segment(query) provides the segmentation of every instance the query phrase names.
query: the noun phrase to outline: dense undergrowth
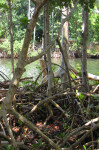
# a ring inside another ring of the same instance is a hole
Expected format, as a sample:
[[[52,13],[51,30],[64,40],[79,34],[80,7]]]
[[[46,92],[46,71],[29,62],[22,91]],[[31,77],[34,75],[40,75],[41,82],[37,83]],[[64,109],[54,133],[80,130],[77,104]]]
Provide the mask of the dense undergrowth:
[[[82,93],[81,90],[80,83],[80,79],[78,80],[74,79],[72,82],[73,88],[73,92],[70,92],[69,88],[64,91],[62,91],[60,82],[59,82],[57,78],[55,81],[55,85],[52,91],[53,91],[51,99],[47,97],[47,82],[43,84],[39,85],[38,84],[34,85],[32,81],[27,82],[24,87],[19,87],[15,96],[15,99],[13,103],[13,107],[22,115],[28,119],[34,124],[46,135],[62,148],[67,149],[73,149],[89,150],[98,149],[99,147],[99,142],[98,144],[99,136],[99,94],[99,86],[98,89],[94,85],[93,89],[91,85],[90,93]],[[19,149],[22,150],[30,149],[31,150],[50,150],[53,148],[47,144],[36,132],[32,130],[19,120],[14,117],[16,116],[11,115],[7,115],[7,119],[12,129],[15,138],[18,144]],[[1,123],[1,131],[6,134],[4,138],[1,133],[0,131],[0,134],[1,148],[5,150],[13,150],[8,132],[7,131],[4,120],[2,118]],[[48,118],[49,114],[47,106],[48,101],[51,106],[51,108],[53,112],[53,116],[47,121],[45,120]],[[51,101],[52,100],[56,103],[52,103]],[[4,140],[6,144],[3,144]],[[4,89],[7,89],[7,85],[6,88]],[[10,141],[9,143],[7,142]]]

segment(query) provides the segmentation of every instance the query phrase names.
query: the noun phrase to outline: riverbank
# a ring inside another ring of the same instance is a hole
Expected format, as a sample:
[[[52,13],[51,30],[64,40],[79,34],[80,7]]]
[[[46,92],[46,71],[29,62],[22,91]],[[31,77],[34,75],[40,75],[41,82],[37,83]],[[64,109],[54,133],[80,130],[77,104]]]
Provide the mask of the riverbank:
[[[75,52],[77,51],[73,52],[75,51],[70,51],[69,54],[69,58],[81,58],[82,54],[80,53]],[[10,59],[11,58],[11,54],[8,54],[5,50],[4,52],[0,52],[0,58],[5,58]],[[53,52],[51,55],[52,58],[61,58],[61,53],[59,52]],[[99,59],[99,54],[87,54],[87,58],[98,59]],[[19,55],[18,54],[14,54],[14,57],[15,59],[19,57]],[[30,57],[29,55],[28,58]],[[0,50],[1,50],[1,49],[0,48]]]
[[[99,43],[95,42],[97,43],[93,42],[90,42],[89,46],[88,47],[87,54],[87,58],[98,59],[99,59]],[[0,58],[11,58],[11,56],[10,47],[6,45],[8,44],[8,45],[10,44],[6,43],[3,45],[2,46],[3,42],[7,41],[4,39],[0,39]],[[37,55],[36,52],[37,54],[38,50],[42,49],[42,43],[38,42],[40,43],[36,43],[35,48],[34,50],[32,46],[33,45],[30,45],[28,54],[28,58],[33,55]],[[71,49],[69,51],[69,58],[81,58],[82,56],[81,49],[82,49],[81,47],[78,51],[73,49],[72,50],[72,46]],[[60,48],[54,48],[53,52],[51,53],[51,57],[54,58],[61,58],[61,53],[59,49]],[[15,49],[15,44],[14,46],[15,50],[14,51],[14,58],[18,58],[21,50],[21,48],[22,44],[21,46],[19,42],[19,44],[20,46],[16,48]],[[16,50],[17,49],[19,50]]]

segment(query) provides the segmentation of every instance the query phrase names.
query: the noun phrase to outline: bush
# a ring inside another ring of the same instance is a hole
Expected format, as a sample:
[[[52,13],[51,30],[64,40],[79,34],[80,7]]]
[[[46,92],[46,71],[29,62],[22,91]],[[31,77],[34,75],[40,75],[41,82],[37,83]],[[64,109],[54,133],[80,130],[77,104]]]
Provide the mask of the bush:
[[[20,52],[22,48],[23,40],[23,38],[21,41],[17,41],[17,39],[14,43],[14,54],[16,55],[17,53],[17,56]],[[8,39],[2,43],[1,46],[4,50],[6,52],[8,53],[6,54],[11,54],[10,47],[10,41]]]

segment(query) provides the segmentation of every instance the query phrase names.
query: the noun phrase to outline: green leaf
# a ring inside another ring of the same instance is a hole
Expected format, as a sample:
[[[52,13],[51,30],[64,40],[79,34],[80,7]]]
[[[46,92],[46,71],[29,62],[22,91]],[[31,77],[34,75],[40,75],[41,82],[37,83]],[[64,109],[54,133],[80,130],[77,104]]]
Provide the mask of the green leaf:
[[[0,1],[0,8],[2,8],[8,10],[9,8],[6,3],[1,3]]]
[[[84,149],[87,150],[85,145],[83,145]]]
[[[95,95],[92,95],[93,98],[99,100],[99,96]]]
[[[22,121],[18,120],[18,122],[21,126],[22,125]]]

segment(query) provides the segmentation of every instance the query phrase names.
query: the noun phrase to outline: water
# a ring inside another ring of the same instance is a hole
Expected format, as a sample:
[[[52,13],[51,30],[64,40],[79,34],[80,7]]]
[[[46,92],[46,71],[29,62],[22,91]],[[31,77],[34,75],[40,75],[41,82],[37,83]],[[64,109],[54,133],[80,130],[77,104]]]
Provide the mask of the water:
[[[99,75],[99,59],[87,59],[87,69],[88,73],[93,73],[91,74]],[[76,68],[77,70],[77,67],[81,66],[81,59],[77,58],[79,59],[72,59],[70,60],[70,64]]]
[[[93,73],[91,74],[99,75],[99,59],[87,59],[87,67],[88,73]],[[79,58],[75,58],[77,59],[70,59],[69,61],[72,66],[76,69],[80,67],[81,67],[81,59]],[[60,62],[60,60],[58,59],[53,59],[53,63],[54,62],[59,64]]]
[[[40,70],[40,65],[39,61],[36,61],[30,64],[25,67],[26,71],[23,73],[22,77],[32,77],[36,78],[39,73],[40,73],[41,69]],[[2,71],[5,75],[7,75],[11,80],[11,60],[9,59],[0,59],[0,72],[1,70],[0,74],[1,74]],[[16,67],[17,61],[16,59],[14,62]],[[2,79],[2,77],[0,76],[0,82]]]
[[[26,67],[26,71],[23,75],[22,77],[29,77],[33,76],[34,80],[40,72],[41,71],[40,66],[40,65],[39,61],[36,61],[30,64]],[[99,75],[99,59],[88,59],[87,64],[88,73],[93,73],[91,74]],[[10,79],[11,75],[11,60],[9,59],[0,59],[0,71],[5,72],[3,73],[6,74]],[[81,67],[81,59],[70,59],[70,63],[73,67],[77,69],[80,65]],[[51,60],[55,63],[59,63],[58,64],[60,63],[60,59],[55,59]],[[1,82],[2,78],[0,75],[0,80]],[[17,62],[17,60],[15,60],[15,65]],[[1,72],[0,73],[1,75]]]

